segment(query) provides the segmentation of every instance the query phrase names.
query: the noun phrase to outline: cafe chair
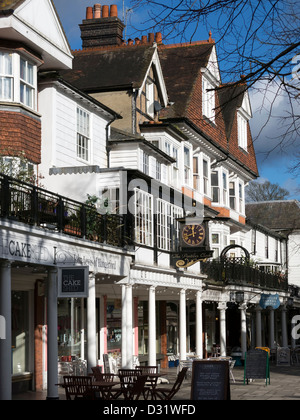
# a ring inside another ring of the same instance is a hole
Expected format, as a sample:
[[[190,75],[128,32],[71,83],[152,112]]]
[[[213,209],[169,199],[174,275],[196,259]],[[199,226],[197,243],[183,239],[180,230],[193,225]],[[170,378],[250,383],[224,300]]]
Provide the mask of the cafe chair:
[[[133,384],[137,381],[138,377],[142,375],[142,371],[143,370],[135,368],[137,369],[119,369],[118,374],[120,381],[120,388],[114,390],[113,394],[113,398],[116,399],[121,395],[123,394],[126,400],[127,395],[133,386]]]
[[[93,375],[94,379],[97,381],[113,382],[116,375],[111,373],[102,373],[101,368],[98,366],[91,368]]]
[[[188,368],[189,367],[183,367],[181,371],[178,373],[176,381],[172,387],[165,388],[159,387],[158,387],[153,390],[153,399],[167,400],[171,400],[179,390],[181,386],[187,372]]]
[[[134,382],[132,386],[124,393],[124,399],[127,400],[138,400],[142,394],[144,395],[145,386],[147,378],[147,376],[138,376],[136,382]]]
[[[65,390],[66,400],[91,399],[95,399],[95,394],[92,385],[92,376],[64,376],[63,378],[64,382],[63,386]]]

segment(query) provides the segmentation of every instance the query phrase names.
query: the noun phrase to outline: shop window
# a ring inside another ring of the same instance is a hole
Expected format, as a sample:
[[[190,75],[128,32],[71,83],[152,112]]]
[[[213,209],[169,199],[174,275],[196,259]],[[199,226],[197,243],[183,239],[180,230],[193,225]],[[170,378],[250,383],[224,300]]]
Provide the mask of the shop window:
[[[107,349],[109,353],[120,353],[121,351],[122,340],[121,329],[122,308],[121,299],[115,299],[107,302]]]
[[[12,294],[12,373],[17,374],[29,371],[29,328],[29,293],[24,291],[13,291]]]
[[[80,298],[72,298],[68,299],[58,299],[58,355],[61,361],[77,358],[82,358],[82,352],[84,336],[82,335],[82,331],[87,327],[84,325],[85,319],[85,315],[84,300]]]

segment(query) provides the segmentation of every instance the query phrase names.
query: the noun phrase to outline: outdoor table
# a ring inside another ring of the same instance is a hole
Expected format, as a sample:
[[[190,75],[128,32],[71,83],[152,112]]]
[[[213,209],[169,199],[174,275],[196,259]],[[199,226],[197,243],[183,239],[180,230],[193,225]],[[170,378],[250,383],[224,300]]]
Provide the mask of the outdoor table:
[[[96,381],[92,383],[92,386],[95,391],[99,391],[102,399],[107,400],[112,399],[111,396],[112,387],[119,385],[120,385],[120,382],[118,381],[114,382],[102,381]]]

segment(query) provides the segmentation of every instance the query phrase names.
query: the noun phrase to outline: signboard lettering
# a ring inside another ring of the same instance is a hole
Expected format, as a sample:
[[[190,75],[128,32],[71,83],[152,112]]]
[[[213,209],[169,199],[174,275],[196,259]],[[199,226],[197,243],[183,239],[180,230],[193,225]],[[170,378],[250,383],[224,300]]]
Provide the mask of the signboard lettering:
[[[88,267],[73,267],[71,268],[59,268],[58,277],[58,297],[88,297],[88,273],[89,275]]]
[[[270,385],[270,378],[269,359],[269,355],[268,351],[258,349],[254,350],[251,350],[246,353],[244,369],[244,385],[247,379],[247,385],[250,379],[266,379],[266,386],[269,380]]]
[[[229,361],[193,361],[191,396],[191,400],[230,400],[229,364]]]
[[[275,295],[269,294],[262,294],[261,297],[259,304],[260,305],[262,309],[267,309],[267,307],[271,307],[274,309],[278,309],[280,306],[280,299],[278,294],[273,294]]]

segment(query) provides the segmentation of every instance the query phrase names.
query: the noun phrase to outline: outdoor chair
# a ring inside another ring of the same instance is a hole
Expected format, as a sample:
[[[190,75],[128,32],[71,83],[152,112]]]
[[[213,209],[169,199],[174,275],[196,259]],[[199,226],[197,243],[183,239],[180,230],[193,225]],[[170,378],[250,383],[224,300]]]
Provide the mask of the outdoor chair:
[[[181,386],[186,374],[188,370],[188,367],[183,367],[181,371],[178,373],[176,381],[172,387],[164,388],[158,387],[153,390],[153,399],[167,400],[171,400],[179,390]]]
[[[91,399],[95,399],[95,397],[92,385],[92,376],[63,376],[64,383],[64,387],[66,396],[66,400]]]
[[[158,374],[158,366],[138,366],[140,367],[136,367],[136,369],[140,369],[142,371],[142,375],[145,375],[147,378],[145,386],[143,396],[144,394],[144,399],[148,399],[149,394],[151,394],[152,396],[153,391],[156,387],[158,382],[158,377],[147,377],[148,374]]]
[[[138,377],[142,375],[142,373],[141,369],[119,369],[118,374],[120,381],[120,388],[116,389],[113,390],[113,395],[114,399],[118,398],[119,396],[123,394],[126,400],[127,395],[135,382],[137,381]]]
[[[91,368],[93,375],[94,379],[97,381],[113,382],[115,376],[116,376],[115,374],[107,373],[102,373],[101,368],[98,366]]]
[[[144,396],[145,386],[145,385],[147,378],[146,376],[138,376],[136,381],[133,384],[124,394],[124,399],[127,400],[138,400],[142,393]]]

